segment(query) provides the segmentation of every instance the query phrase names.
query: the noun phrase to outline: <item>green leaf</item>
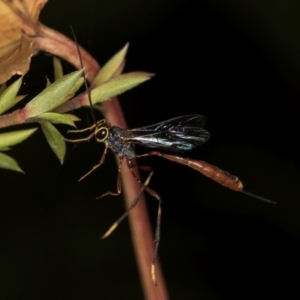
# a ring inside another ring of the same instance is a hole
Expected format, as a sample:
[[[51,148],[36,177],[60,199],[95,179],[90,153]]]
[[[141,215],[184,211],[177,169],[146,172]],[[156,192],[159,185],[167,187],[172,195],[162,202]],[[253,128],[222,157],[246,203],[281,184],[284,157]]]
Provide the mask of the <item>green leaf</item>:
[[[20,101],[20,100],[16,98],[16,96],[19,90],[22,83],[22,77],[21,77],[17,80],[3,91],[3,92],[0,96],[0,114],[1,114],[6,111]]]
[[[4,133],[0,134],[0,149],[6,148],[13,145],[17,144],[25,140],[32,134],[36,131],[37,128],[32,128],[34,129],[29,129],[16,131]]]
[[[122,74],[125,66],[125,58],[124,60],[120,65],[118,69],[116,69],[115,73],[110,77],[112,78],[118,76]]]
[[[71,119],[70,115],[65,114],[61,114],[57,113],[47,112],[48,113],[44,113],[35,118],[38,121],[42,120],[43,121],[47,121],[54,124],[64,124],[76,127],[74,123],[72,117]]]
[[[64,115],[69,117],[73,122],[80,121],[81,119],[75,115],[66,113]]]
[[[49,145],[62,164],[66,151],[66,145],[63,137],[57,129],[50,123],[46,121],[42,121],[44,122],[41,122],[42,130],[46,138]]]
[[[2,94],[5,90],[7,87],[6,83],[3,83],[0,87],[0,94]]]
[[[84,78],[82,77],[80,77],[77,82],[72,88],[70,91],[64,98],[61,102],[62,103],[63,103],[74,97],[75,94],[80,88],[84,82]]]
[[[56,57],[54,55],[53,59],[54,75],[54,77],[55,81],[63,77],[63,70],[60,60]]]
[[[27,95],[17,95],[16,98],[16,103],[17,103],[24,99]]]
[[[129,73],[120,75],[101,85],[92,90],[91,93],[92,103],[94,104],[108,99],[118,95],[150,79],[154,75],[149,73],[143,72],[133,72]],[[85,104],[88,105],[88,103]]]
[[[84,78],[82,77],[80,77],[76,83],[70,91],[70,94],[75,94],[80,88],[83,84],[84,82]]]
[[[82,70],[73,72],[59,79],[45,89],[37,96],[26,105],[24,109],[27,118],[34,117],[46,112],[50,111],[64,102],[68,100],[64,98],[66,97],[77,82],[80,77],[82,73]]]
[[[0,152],[0,168],[5,169],[14,170],[12,171],[22,172],[24,173],[22,169],[21,169],[16,161],[16,160],[9,156],[5,154]]]
[[[46,84],[46,88],[47,88],[52,84],[48,77],[46,77],[46,82],[47,80]]]
[[[116,72],[120,67],[123,63],[128,49],[129,43],[128,43],[117,53],[104,65],[96,76],[91,85],[92,86],[98,86],[109,80]]]

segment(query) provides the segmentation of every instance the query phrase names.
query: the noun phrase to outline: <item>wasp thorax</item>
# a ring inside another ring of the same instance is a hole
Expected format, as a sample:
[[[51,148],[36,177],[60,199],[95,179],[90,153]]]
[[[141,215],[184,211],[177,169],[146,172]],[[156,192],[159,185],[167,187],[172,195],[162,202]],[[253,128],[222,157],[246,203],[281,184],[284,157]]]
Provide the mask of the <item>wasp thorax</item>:
[[[95,135],[96,139],[98,142],[102,142],[107,139],[108,135],[109,135],[109,131],[108,128],[104,127],[100,127],[102,128],[97,129]]]

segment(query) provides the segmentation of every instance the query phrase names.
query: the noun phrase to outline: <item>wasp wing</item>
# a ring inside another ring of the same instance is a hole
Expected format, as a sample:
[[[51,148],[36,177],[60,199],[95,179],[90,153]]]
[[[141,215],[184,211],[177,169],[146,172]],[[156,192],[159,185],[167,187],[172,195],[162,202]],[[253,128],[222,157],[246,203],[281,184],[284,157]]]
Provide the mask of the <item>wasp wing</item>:
[[[203,128],[206,122],[206,117],[205,117],[201,115],[184,115],[186,116],[182,116],[174,118],[151,125],[134,129],[130,129],[129,131],[134,133],[132,134],[137,135],[145,133],[147,134],[162,131],[167,130],[175,126],[180,126],[178,125],[194,127]]]
[[[124,142],[139,144],[149,148],[158,148],[175,152],[181,152],[189,150],[206,142],[209,138],[209,134],[203,127],[206,121],[206,117],[199,115],[188,115],[179,117],[148,126],[135,129],[129,131],[132,136],[124,138]]]

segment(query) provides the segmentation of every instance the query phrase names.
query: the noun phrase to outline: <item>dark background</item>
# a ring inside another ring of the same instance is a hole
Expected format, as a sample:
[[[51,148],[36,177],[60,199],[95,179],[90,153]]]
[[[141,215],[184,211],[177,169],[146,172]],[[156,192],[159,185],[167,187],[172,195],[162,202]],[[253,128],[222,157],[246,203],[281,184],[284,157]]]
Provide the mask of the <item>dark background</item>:
[[[212,135],[208,143],[187,153],[187,157],[204,160],[236,175],[243,181],[246,190],[277,201],[277,205],[270,205],[242,194],[227,190],[192,170],[159,158],[143,159],[156,171],[150,186],[161,195],[163,200],[162,238],[159,253],[171,299],[244,299],[298,296],[300,207],[299,142],[300,60],[300,4],[297,0],[249,1],[59,1],[51,0],[40,15],[43,23],[71,37],[69,25],[73,25],[79,42],[102,64],[126,43],[130,42],[126,71],[142,70],[157,73],[152,80],[121,96],[120,101],[130,128],[143,126],[185,114],[203,114],[209,119],[206,128]],[[115,187],[116,168],[111,154],[105,165],[80,183],[76,180],[100,160],[101,148],[92,143],[69,146],[67,158],[61,168],[46,143],[42,133],[38,132],[25,142],[15,147],[11,152],[27,175],[1,170],[0,245],[1,299],[142,299],[142,293],[126,220],[105,242],[98,239],[125,209],[121,197],[95,201],[95,197]],[[46,76],[51,77],[52,58],[41,53],[33,61],[30,73],[25,79],[27,88],[34,94],[44,85]],[[77,127],[84,127],[91,123],[90,111],[83,109],[77,112],[83,120]],[[157,207],[156,201],[149,197],[149,213],[154,225]],[[66,72],[72,71],[72,67],[64,63]],[[67,128],[60,128],[65,133]]]

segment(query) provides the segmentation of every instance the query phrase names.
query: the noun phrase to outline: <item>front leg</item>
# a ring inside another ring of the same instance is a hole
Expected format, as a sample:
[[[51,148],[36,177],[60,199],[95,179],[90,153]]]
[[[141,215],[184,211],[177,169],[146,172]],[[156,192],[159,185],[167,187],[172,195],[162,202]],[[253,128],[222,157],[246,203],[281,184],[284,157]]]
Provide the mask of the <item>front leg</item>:
[[[79,182],[83,180],[85,178],[96,169],[102,165],[105,159],[107,152],[108,147],[109,146],[105,145],[105,148],[100,161],[99,164],[98,164],[94,166],[93,167],[92,169],[78,180]]]
[[[93,133],[91,133],[88,137],[79,139],[70,139],[64,138],[65,141],[74,143],[88,141],[95,136],[95,135],[94,131]]]
[[[92,133],[88,136],[89,137],[78,139],[68,139],[64,138],[65,141],[76,143],[77,142],[89,141],[95,134],[94,132]],[[93,130],[96,126],[96,124],[93,124],[92,126],[79,130],[69,130],[68,133],[79,133],[87,131],[89,131]]]
[[[117,191],[116,193],[112,192],[109,191],[96,198],[97,199],[103,198],[104,197],[108,195],[117,196],[121,194],[121,170],[122,164],[124,157],[122,156],[118,158],[120,159],[118,169],[117,186]]]

